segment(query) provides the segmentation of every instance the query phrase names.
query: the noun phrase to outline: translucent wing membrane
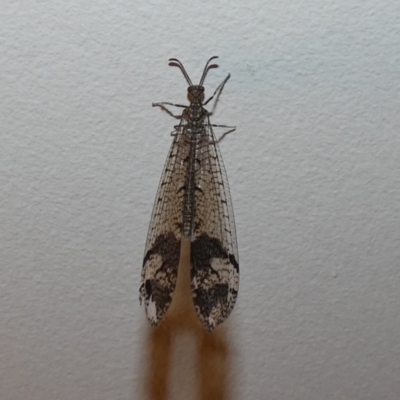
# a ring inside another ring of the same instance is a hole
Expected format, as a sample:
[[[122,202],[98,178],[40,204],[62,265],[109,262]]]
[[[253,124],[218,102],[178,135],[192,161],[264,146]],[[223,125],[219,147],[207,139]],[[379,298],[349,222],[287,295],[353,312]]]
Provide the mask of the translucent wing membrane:
[[[227,177],[218,146],[207,116],[207,121],[204,125],[203,137],[199,142],[199,167],[196,173],[196,187],[200,188],[196,191],[194,225],[192,236],[191,255],[191,283],[194,303],[197,314],[205,327],[210,331],[221,323],[228,317],[234,306],[238,294],[239,276],[238,254],[233,212]]]
[[[182,233],[182,212],[184,191],[181,190],[185,183],[186,176],[185,155],[186,146],[182,143],[185,139],[180,129],[174,138],[162,173],[154,205],[145,248],[145,254],[143,263],[140,292],[141,301],[144,300],[147,317],[152,325],[156,326],[165,314],[171,302],[177,279],[177,275],[180,253],[180,244]]]

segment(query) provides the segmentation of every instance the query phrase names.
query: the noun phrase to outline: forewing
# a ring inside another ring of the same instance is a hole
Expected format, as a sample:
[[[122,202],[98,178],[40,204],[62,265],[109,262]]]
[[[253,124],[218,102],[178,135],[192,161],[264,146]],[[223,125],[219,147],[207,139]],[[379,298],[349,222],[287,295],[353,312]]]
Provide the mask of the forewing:
[[[179,190],[184,186],[185,179],[187,152],[183,135],[184,126],[183,121],[177,130],[166,161],[159,185],[154,205],[147,238],[141,278],[140,295],[141,302],[144,301],[147,318],[153,326],[157,325],[162,319],[171,303],[173,293],[176,285],[180,251],[183,198],[183,190]]]
[[[225,320],[232,311],[237,298],[239,282],[239,264],[236,234],[232,204],[227,177],[217,142],[207,117],[207,122],[204,127],[204,134],[199,146],[198,152],[199,168],[196,172],[196,209],[191,248],[191,283],[194,303],[197,314],[205,327],[210,331]]]

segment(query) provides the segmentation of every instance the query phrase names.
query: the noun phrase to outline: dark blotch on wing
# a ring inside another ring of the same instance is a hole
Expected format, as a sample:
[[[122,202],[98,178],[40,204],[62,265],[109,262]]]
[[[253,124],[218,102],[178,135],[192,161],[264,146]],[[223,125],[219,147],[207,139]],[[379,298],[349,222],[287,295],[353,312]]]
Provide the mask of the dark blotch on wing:
[[[191,257],[192,267],[191,271],[192,287],[194,295],[193,300],[200,318],[205,325],[210,330],[216,326],[208,326],[209,315],[214,319],[216,324],[221,323],[229,314],[233,305],[229,303],[228,298],[229,290],[234,291],[234,289],[229,287],[228,282],[221,283],[219,272],[212,267],[211,263],[213,259],[227,260],[238,272],[239,267],[235,257],[227,252],[223,247],[221,242],[217,238],[212,238],[204,234],[192,242],[191,249]],[[214,315],[217,309],[219,315]],[[196,280],[196,284],[192,283]]]
[[[142,264],[151,263],[147,266],[156,269],[154,279],[148,279],[142,284],[141,293],[147,298],[152,297],[157,307],[157,315],[160,320],[167,311],[172,299],[172,294],[175,288],[177,279],[177,274],[180,255],[180,242],[175,237],[173,233],[159,235],[155,241],[151,249],[146,254]],[[154,256],[160,256],[162,261],[160,264],[150,259]]]
[[[177,270],[180,254],[180,241],[177,240],[172,232],[158,236],[153,245],[151,249],[149,249],[145,256],[143,262],[144,266],[152,255],[161,255],[163,262],[162,269],[168,269],[172,268]]]
[[[211,259],[216,258],[227,259],[228,255],[227,251],[223,249],[221,242],[217,238],[212,238],[205,234],[203,234],[193,241],[191,245],[191,256],[193,268],[192,270],[211,269]]]

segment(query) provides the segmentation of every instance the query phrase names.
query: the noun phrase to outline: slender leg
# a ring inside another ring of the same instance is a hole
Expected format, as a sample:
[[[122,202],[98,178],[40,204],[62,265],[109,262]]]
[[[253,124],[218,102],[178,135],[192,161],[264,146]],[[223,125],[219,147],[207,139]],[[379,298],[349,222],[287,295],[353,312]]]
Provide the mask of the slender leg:
[[[224,137],[230,133],[234,132],[236,129],[236,127],[234,126],[221,125],[211,124],[208,116],[208,123],[207,125],[212,127],[216,127],[227,128],[228,130],[222,134],[222,136],[215,141],[218,143],[224,138]]]
[[[187,106],[181,105],[165,102],[162,102],[158,103],[152,103],[152,106],[158,106],[161,108],[173,117],[173,118],[180,119],[182,118],[182,115],[176,115],[166,107],[165,106],[165,105],[169,105],[177,107],[187,108]]]
[[[176,104],[168,102],[160,102],[158,103],[152,103],[152,106],[158,106],[169,105],[177,107],[187,108],[187,106],[178,104]]]
[[[217,139],[217,143],[220,143],[226,135],[227,135],[235,131],[236,128],[235,127],[231,129],[222,134],[222,136]]]
[[[230,74],[228,74],[228,75],[224,80],[217,88],[213,94],[203,105],[204,106],[210,102],[214,97],[218,91],[222,91],[223,87],[227,81],[230,77]]]
[[[211,124],[208,126],[217,127],[227,128],[233,131],[236,130],[236,126],[219,125],[214,124]]]

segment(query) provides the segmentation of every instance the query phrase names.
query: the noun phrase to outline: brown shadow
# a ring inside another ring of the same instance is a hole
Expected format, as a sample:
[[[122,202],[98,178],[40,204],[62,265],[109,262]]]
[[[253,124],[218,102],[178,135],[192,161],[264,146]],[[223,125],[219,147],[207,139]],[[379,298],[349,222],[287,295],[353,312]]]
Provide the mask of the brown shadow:
[[[171,305],[164,319],[156,329],[151,332],[149,339],[149,350],[150,358],[147,387],[147,392],[149,400],[168,400],[171,375],[173,346],[180,337],[190,334],[195,338],[197,356],[196,389],[198,400],[228,400],[227,390],[228,362],[230,350],[226,336],[226,331],[223,326],[218,327],[211,333],[206,332],[198,319],[193,306],[190,284],[190,241],[183,238],[181,246],[181,254],[177,285]],[[180,365],[180,370],[185,372],[185,366]],[[181,379],[186,378],[182,375]]]

